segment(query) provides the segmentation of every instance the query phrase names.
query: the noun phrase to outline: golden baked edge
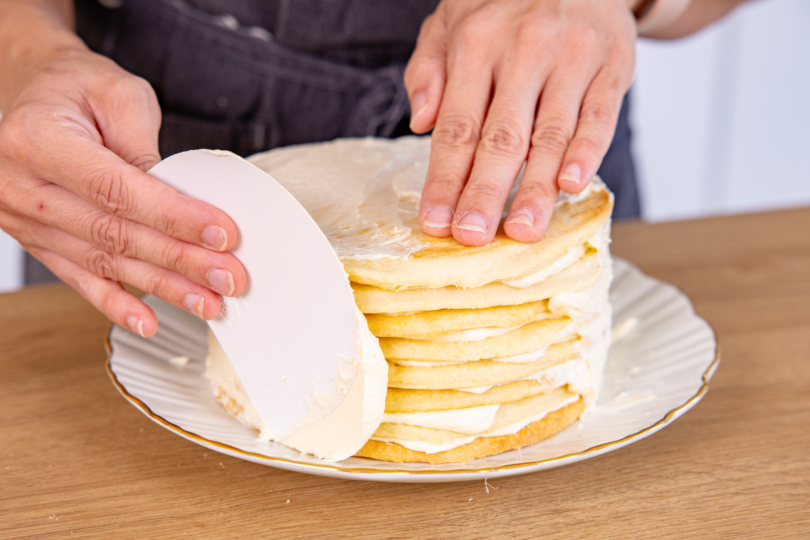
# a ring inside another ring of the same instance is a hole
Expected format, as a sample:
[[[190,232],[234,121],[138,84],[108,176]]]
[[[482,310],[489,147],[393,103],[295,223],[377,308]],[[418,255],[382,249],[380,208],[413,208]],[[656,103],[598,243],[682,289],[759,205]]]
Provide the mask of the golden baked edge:
[[[551,412],[542,419],[530,424],[515,434],[491,437],[480,437],[469,443],[447,451],[430,454],[408,449],[396,443],[391,443],[369,440],[354,456],[393,462],[423,462],[433,464],[460,463],[504,452],[537,443],[561,431],[579,418],[585,407],[584,400],[580,400],[556,411]]]

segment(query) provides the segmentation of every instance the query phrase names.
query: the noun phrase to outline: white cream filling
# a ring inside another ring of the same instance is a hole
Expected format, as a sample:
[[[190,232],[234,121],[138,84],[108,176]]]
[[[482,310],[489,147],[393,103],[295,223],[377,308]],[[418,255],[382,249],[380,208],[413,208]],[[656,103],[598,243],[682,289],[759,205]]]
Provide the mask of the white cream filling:
[[[433,338],[426,339],[426,341],[445,342],[469,342],[482,341],[487,338],[504,334],[521,327],[516,325],[516,327],[500,328],[477,328],[460,331],[447,334]]]
[[[518,380],[536,380],[542,383],[546,387],[548,391],[561,387],[568,384],[580,389],[590,380],[587,363],[582,359],[577,358],[538,372]],[[488,385],[477,387],[457,388],[454,390],[478,394],[482,394],[498,385]]]
[[[623,340],[635,331],[634,330],[638,327],[640,321],[638,317],[630,317],[615,325],[612,330],[612,338],[614,342],[617,342]]]
[[[519,354],[482,359],[483,360],[505,363],[530,363],[538,360],[544,355],[549,346],[543,348]],[[389,361],[398,365],[412,367],[428,367],[448,365],[456,365],[468,362],[425,361],[417,360],[395,359],[391,358]],[[553,343],[560,343],[569,339],[575,335],[573,331],[576,326],[576,320],[571,323],[558,333],[557,340]],[[505,330],[510,331],[520,327],[510,328]],[[476,362],[481,360],[472,360]]]
[[[550,265],[524,277],[516,279],[501,281],[502,284],[515,288],[527,288],[543,281],[552,276],[561,272],[580,260],[585,253],[586,247],[583,245],[568,248],[565,254]]]
[[[356,364],[356,374],[346,395],[333,410],[278,442],[325,460],[338,461],[352,456],[362,447],[380,425],[384,412],[387,387],[388,364],[382,354],[377,338],[372,335],[362,314],[357,309],[356,314],[360,340],[358,358],[348,359]],[[267,429],[250,398],[244,390],[233,367],[214,338],[210,343],[206,375],[212,382],[214,393],[221,389],[225,395],[219,396],[227,407],[229,398],[242,410],[236,415],[238,420],[260,431],[258,438],[266,441],[271,439]]]
[[[543,347],[543,348],[520,354],[506,356],[496,357],[489,359],[492,361],[503,363],[530,363],[539,360],[544,355],[548,348],[549,347]]]
[[[458,433],[471,434],[481,433],[490,429],[494,421],[500,405],[491,405],[449,410],[412,413],[384,413],[382,423],[405,424],[415,426],[453,431]]]
[[[395,359],[391,358],[393,359],[389,359],[390,362],[401,366],[412,367],[431,367],[438,366],[455,365],[459,365],[467,362],[439,362],[427,361],[413,360]]]
[[[576,395],[572,395],[554,406],[544,410],[540,411],[533,415],[512,424],[486,434],[472,435],[465,437],[461,437],[442,443],[432,443],[425,441],[394,439],[396,438],[384,438],[372,437],[372,440],[395,443],[399,444],[406,448],[416,451],[424,452],[430,454],[450,450],[471,442],[480,437],[491,437],[514,434],[534,422],[541,420],[550,413],[563,408],[579,400],[580,396]]]

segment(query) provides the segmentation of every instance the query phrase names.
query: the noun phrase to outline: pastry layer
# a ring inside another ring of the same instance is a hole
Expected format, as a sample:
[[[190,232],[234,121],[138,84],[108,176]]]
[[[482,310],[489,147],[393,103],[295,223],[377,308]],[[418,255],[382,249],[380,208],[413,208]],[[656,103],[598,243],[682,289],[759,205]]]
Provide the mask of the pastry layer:
[[[518,327],[533,321],[551,316],[547,306],[547,301],[538,301],[519,305],[474,309],[448,309],[420,312],[403,315],[367,314],[366,318],[371,331],[375,336],[383,338],[429,339],[469,329],[488,328],[507,328]]]
[[[544,300],[561,293],[585,289],[596,283],[600,272],[600,268],[596,252],[590,249],[579,261],[557,274],[535,285],[525,288],[516,288],[498,283],[492,283],[474,288],[448,287],[436,289],[409,289],[397,291],[387,290],[372,286],[352,283],[356,302],[362,313],[405,313],[449,309],[473,309],[497,306],[516,305]]]
[[[489,386],[483,386],[481,391],[474,387],[472,392],[464,388],[456,389],[433,390],[389,388],[386,398],[385,413],[412,413],[466,408],[508,403],[546,392],[569,384],[580,386],[587,373],[587,367],[582,359],[576,358],[529,375],[523,379]]]
[[[539,442],[560,431],[575,421],[586,407],[582,399],[548,414],[540,420],[533,422],[514,434],[489,437],[479,437],[471,442],[446,451],[431,454],[409,449],[397,443],[369,440],[355,456],[395,462],[424,462],[434,464],[463,462],[504,452]]]
[[[505,363],[486,360],[428,367],[417,367],[405,366],[389,363],[389,388],[423,389],[429,390],[465,388],[499,384],[518,380],[551,367],[576,358],[580,355],[575,349],[576,339],[549,346],[541,358],[535,362],[521,363]]]
[[[408,288],[441,288],[450,286],[472,288],[507,280],[522,278],[552,264],[567,253],[568,248],[582,244],[591,237],[609,216],[612,209],[612,196],[606,189],[590,189],[586,196],[573,204],[569,203],[556,206],[542,242],[524,243],[510,239],[500,230],[491,243],[485,246],[473,247],[463,246],[451,237],[443,238],[430,237],[418,230],[411,231],[411,235],[427,246],[405,258],[348,259],[342,261],[351,281],[393,291]]]
[[[380,338],[379,342],[384,355],[388,359],[396,359],[457,362],[465,362],[504,356],[510,356],[544,349],[554,343],[570,337],[575,333],[575,325],[572,319],[565,317],[550,319],[545,319],[532,322],[502,334],[478,341],[458,342],[451,342],[394,338]]]

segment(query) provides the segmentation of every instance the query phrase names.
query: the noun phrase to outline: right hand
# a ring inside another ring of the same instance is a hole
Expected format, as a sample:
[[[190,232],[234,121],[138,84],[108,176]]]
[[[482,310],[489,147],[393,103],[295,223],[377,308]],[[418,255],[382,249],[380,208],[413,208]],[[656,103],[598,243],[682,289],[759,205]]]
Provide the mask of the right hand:
[[[0,123],[0,227],[17,239],[24,248],[99,309],[113,322],[147,338],[156,332],[158,323],[153,311],[118,284],[125,282],[207,320],[215,318],[221,307],[220,295],[237,296],[246,285],[246,272],[238,260],[228,252],[237,241],[237,227],[223,211],[179,193],[144,172],[160,161],[157,142],[161,116],[156,96],[149,83],[124,71],[111,60],[86,50],[64,50],[27,68]]]

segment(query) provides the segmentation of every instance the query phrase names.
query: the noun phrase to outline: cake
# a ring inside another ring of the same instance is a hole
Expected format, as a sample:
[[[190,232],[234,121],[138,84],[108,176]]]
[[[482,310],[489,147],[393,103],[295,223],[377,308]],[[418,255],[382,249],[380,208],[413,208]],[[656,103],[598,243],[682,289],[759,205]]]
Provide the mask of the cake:
[[[561,194],[544,238],[533,245],[513,241],[499,231],[492,243],[478,247],[464,247],[451,238],[429,237],[418,228],[417,213],[430,150],[429,137],[405,137],[398,139],[351,139],[281,148],[248,159],[286,187],[316,220],[342,261],[355,295],[355,300],[389,365],[388,388],[381,423],[355,455],[379,460],[435,463],[462,462],[536,443],[572,424],[597,398],[610,341],[611,314],[608,291],[612,275],[609,242],[613,196],[597,177],[578,195]],[[221,349],[213,341],[207,367],[217,399],[239,420],[260,430],[258,418]]]

